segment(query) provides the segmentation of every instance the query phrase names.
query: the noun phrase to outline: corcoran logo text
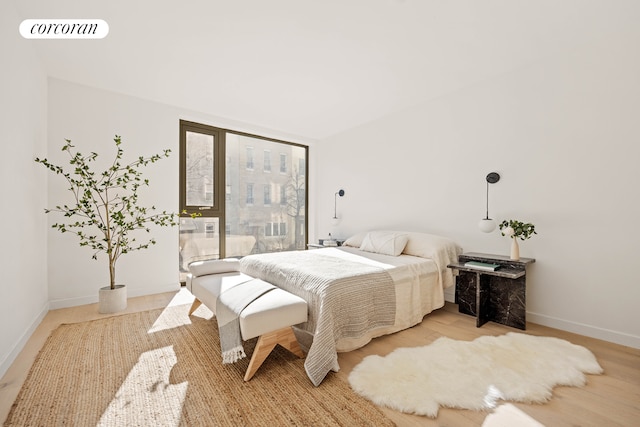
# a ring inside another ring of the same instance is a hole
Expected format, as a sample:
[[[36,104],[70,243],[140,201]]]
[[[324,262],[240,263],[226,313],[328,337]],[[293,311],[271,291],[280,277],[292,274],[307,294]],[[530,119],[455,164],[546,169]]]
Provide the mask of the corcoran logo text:
[[[21,22],[19,29],[20,33],[24,38],[31,39],[100,39],[106,37],[109,31],[109,26],[104,20],[98,19],[28,19]]]

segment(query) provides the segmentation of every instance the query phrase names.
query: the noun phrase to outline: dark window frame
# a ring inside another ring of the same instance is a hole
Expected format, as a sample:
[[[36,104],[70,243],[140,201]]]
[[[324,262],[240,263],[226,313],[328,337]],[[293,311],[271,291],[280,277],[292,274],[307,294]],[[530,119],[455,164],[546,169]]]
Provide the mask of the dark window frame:
[[[206,217],[219,217],[220,221],[224,221],[225,197],[226,191],[224,171],[224,163],[220,160],[225,158],[225,145],[222,134],[219,129],[196,123],[180,120],[180,134],[179,159],[180,163],[179,172],[179,211],[183,216],[195,215]],[[207,206],[187,205],[186,196],[186,184],[187,180],[186,167],[186,136],[187,132],[191,132],[212,135],[214,139],[214,163],[213,206]]]
[[[304,234],[304,248],[308,244],[309,216],[309,177],[307,172],[309,165],[309,146],[305,145],[238,131],[208,125],[184,120],[179,120],[180,151],[179,156],[179,200],[181,216],[198,215],[205,217],[217,217],[220,225],[219,230],[220,239],[219,246],[219,253],[221,258],[225,258],[225,244],[227,231],[225,214],[226,190],[226,134],[235,134],[302,148],[305,150],[305,164],[304,185],[305,189],[304,212],[304,225],[299,231]],[[192,206],[186,206],[186,178],[186,131],[189,131],[214,135],[214,206],[204,208]],[[289,173],[285,165],[285,172],[280,173]]]

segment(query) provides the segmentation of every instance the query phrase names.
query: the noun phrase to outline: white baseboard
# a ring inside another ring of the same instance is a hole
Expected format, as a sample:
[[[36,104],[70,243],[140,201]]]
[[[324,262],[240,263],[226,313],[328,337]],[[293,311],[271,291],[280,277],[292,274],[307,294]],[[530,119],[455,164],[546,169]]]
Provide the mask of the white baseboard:
[[[444,295],[445,301],[454,303],[455,301],[455,286],[454,286],[444,289]]]
[[[48,302],[44,304],[39,313],[28,328],[24,332],[18,341],[4,359],[0,363],[0,378],[2,378],[16,359],[36,329],[40,324],[50,309]]]
[[[574,333],[626,346],[640,349],[640,337],[625,333],[597,327],[596,326],[579,323],[531,312],[527,312],[527,321],[541,325]]]
[[[44,304],[41,310],[27,330],[25,330],[19,340],[5,358],[0,363],[0,378],[4,375],[15,360],[47,313],[51,310],[95,303],[98,303],[98,294],[96,291],[95,295],[82,297],[52,300]],[[181,287],[180,283],[176,282],[172,284],[167,284],[160,287],[156,286],[144,288],[129,289],[128,297],[134,297],[167,292],[179,291]]]
[[[620,332],[580,323],[527,311],[527,321],[541,325],[598,339],[634,348],[640,349],[640,337]],[[444,290],[445,300],[453,303],[455,300],[455,289],[452,287]]]
[[[180,283],[178,282],[173,283],[160,286],[156,286],[141,288],[127,288],[127,298],[150,295],[167,292],[171,292],[180,290]],[[51,300],[49,303],[51,310],[89,304],[98,303],[98,293],[96,289],[95,295],[88,296]]]

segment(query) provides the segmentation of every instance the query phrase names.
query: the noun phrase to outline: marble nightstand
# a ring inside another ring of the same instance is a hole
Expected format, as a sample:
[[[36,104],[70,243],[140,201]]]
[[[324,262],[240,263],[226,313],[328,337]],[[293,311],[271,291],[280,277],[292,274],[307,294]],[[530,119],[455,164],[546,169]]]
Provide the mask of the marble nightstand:
[[[492,321],[523,330],[526,330],[526,267],[536,260],[532,258],[521,258],[517,261],[512,260],[507,256],[477,253],[465,253],[459,256],[457,263],[451,263],[447,267],[458,271],[456,278],[455,301],[458,305],[459,312],[477,317],[475,326],[479,327],[488,321]],[[496,271],[489,271],[483,270],[463,265],[468,261],[476,261],[487,263],[499,264],[500,266]]]

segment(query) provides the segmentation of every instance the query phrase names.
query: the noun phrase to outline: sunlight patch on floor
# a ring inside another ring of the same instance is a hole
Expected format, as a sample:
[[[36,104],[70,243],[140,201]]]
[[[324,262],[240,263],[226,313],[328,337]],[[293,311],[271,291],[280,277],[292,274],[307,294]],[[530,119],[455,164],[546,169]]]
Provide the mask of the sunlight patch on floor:
[[[194,299],[193,295],[185,288],[181,288],[179,292],[174,296],[167,306],[167,308],[183,305],[185,305],[184,316],[169,316],[166,309],[165,309],[156,320],[148,332],[149,334],[173,328],[192,324],[188,315],[188,308]]]
[[[168,307],[190,304],[194,301],[194,297],[188,289],[182,286],[180,289],[168,304]]]
[[[502,404],[493,413],[488,415],[483,422],[482,427],[511,427],[515,426],[522,427],[544,427],[544,425],[540,423],[522,411],[512,404]]]
[[[132,369],[99,421],[98,426],[127,425],[146,425],[179,426],[183,405],[189,383],[171,384],[170,377],[172,368],[178,361],[172,345],[143,353],[139,358],[137,363]]]

